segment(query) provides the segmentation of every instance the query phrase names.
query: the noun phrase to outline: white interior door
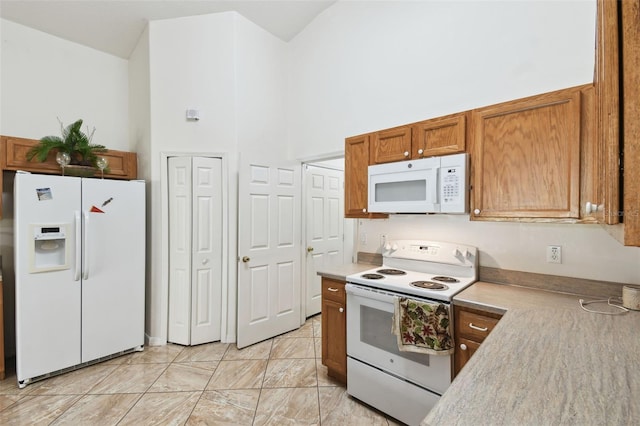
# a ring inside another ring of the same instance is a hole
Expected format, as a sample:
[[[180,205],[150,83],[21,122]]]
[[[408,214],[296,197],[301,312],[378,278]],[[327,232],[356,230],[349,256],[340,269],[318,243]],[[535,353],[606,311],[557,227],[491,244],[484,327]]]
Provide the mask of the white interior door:
[[[194,345],[219,340],[221,335],[222,250],[222,162],[220,158],[198,157],[173,157],[168,159],[169,223],[169,244],[170,248],[169,275],[169,320],[168,341],[186,345]]]
[[[300,235],[301,222],[300,183],[300,166],[296,164],[275,165],[262,162],[242,161],[239,168],[238,235],[238,315],[237,346],[241,348],[300,327],[301,300],[300,257],[301,248]]]
[[[305,200],[306,210],[305,214],[306,228],[305,236],[306,244],[305,287],[306,291],[305,302],[306,308],[305,313],[307,317],[317,314],[321,311],[321,279],[317,274],[317,270],[332,265],[339,265],[343,263],[344,231],[344,205],[344,192],[343,187],[344,171],[305,165]]]

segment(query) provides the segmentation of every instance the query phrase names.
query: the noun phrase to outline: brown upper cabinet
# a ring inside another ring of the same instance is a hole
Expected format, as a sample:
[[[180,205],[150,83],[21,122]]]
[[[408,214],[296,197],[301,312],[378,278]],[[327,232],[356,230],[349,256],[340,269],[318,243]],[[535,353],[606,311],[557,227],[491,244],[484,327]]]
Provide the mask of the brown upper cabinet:
[[[466,133],[466,113],[460,113],[375,132],[370,134],[370,165],[407,160],[419,159],[426,157],[459,153],[465,151]]]
[[[412,131],[411,126],[403,126],[376,132],[370,135],[370,142],[369,165],[407,160],[411,159],[411,153]]]
[[[581,129],[581,88],[572,88],[516,100],[474,110],[472,114],[472,207],[471,218],[476,219],[508,219],[529,218],[578,219],[580,211],[580,151]]]
[[[596,144],[599,148],[597,155],[595,172],[600,180],[600,191],[597,203],[597,218],[601,223],[617,226],[607,227],[608,231],[624,244],[631,246],[640,246],[640,0],[628,0],[617,2],[606,0],[598,0],[598,7],[595,81],[597,110],[596,114],[597,128]]]
[[[28,150],[39,142],[38,140],[8,136],[0,136],[0,188],[2,185],[2,173],[6,171],[15,171],[20,170],[44,174],[61,174],[61,169],[55,160],[56,152],[52,151],[45,162],[29,161],[25,158]],[[137,154],[132,152],[108,150],[100,155],[108,159],[108,172],[104,172],[104,178],[113,179],[124,179],[128,180],[137,179]],[[1,218],[2,207],[0,199],[0,216]]]
[[[412,127],[412,159],[426,157],[453,154],[465,152],[466,144],[466,127],[467,113],[460,113],[415,123]]]
[[[345,217],[350,218],[379,218],[388,217],[388,215],[378,213],[368,214],[368,171],[370,147],[370,135],[366,134],[347,138],[345,141],[345,179],[344,184],[345,198],[344,202],[345,208]]]
[[[367,217],[368,198],[368,175],[369,153],[369,135],[361,135],[348,138],[345,141],[345,160],[344,193],[345,217],[350,218]]]
[[[472,195],[470,216],[474,220],[579,222],[612,225],[606,229],[625,245],[640,246],[640,0],[618,2],[598,0],[595,83],[513,101],[347,139],[345,149],[345,193],[346,217],[386,217],[367,215],[367,165],[468,151],[471,158]]]
[[[460,153],[465,151],[466,141],[466,119],[467,113],[460,113],[362,135],[346,138],[345,143],[345,218],[387,218],[388,214],[368,213],[368,166],[378,164],[415,159],[432,156]]]

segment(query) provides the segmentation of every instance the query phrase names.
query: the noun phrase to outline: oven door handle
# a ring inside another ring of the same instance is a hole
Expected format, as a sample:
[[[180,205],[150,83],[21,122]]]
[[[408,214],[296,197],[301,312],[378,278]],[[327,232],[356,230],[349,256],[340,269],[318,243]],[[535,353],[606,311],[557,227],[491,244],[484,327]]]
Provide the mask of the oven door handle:
[[[382,290],[366,288],[348,283],[346,283],[345,290],[348,296],[350,293],[351,295],[370,299],[376,300],[387,303],[392,303],[396,295]]]

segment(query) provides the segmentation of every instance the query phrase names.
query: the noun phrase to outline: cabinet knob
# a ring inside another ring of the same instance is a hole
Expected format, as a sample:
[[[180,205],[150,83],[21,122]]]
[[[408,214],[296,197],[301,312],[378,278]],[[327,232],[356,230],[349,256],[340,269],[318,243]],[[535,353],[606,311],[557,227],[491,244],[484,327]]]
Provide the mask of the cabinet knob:
[[[467,345],[465,344],[460,344],[460,349],[464,351],[468,350],[467,349]]]
[[[364,208],[362,209],[363,213],[366,213],[368,211],[366,210],[368,209]]]
[[[479,213],[480,215],[481,210],[476,208],[475,210],[474,208],[474,214],[478,215]]]
[[[421,155],[425,152],[424,151],[423,149],[419,149],[418,152],[419,155]]]
[[[586,202],[585,209],[585,210],[587,214],[594,213],[598,212],[600,206],[598,204],[589,202]]]
[[[408,157],[409,156],[409,152],[407,151],[405,151],[404,154],[405,157]]]
[[[339,312],[342,313],[344,312],[344,308],[340,307],[342,308],[339,308]]]

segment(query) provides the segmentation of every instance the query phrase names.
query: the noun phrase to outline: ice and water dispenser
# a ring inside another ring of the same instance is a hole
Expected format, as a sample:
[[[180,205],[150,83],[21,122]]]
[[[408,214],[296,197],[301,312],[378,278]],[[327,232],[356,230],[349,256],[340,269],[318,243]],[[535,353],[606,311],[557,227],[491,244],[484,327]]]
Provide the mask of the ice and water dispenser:
[[[31,263],[31,272],[33,273],[60,270],[69,268],[69,255],[68,230],[69,226],[66,224],[57,224],[55,225],[32,225],[33,234],[33,239]]]

